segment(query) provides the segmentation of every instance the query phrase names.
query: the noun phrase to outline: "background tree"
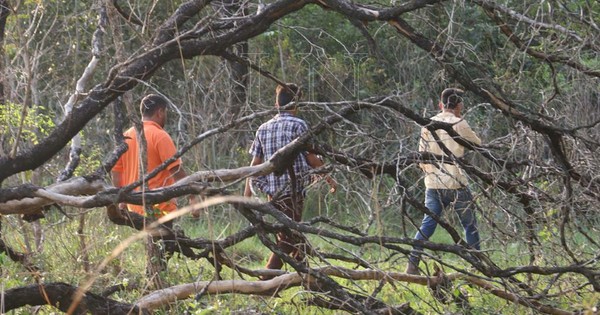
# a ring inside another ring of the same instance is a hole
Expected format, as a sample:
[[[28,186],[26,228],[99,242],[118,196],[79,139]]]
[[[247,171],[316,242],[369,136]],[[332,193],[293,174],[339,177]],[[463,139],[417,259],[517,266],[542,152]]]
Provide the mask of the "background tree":
[[[0,4],[0,55],[4,57],[4,41],[6,25],[6,21],[10,13],[10,9],[7,1],[1,1]],[[5,96],[4,87],[4,63],[2,62],[4,58],[3,57],[1,62],[0,60],[0,71],[3,75],[0,75],[1,80],[0,81],[0,103],[4,104],[4,94]]]
[[[319,307],[358,313],[484,313],[532,311],[555,314],[594,311],[600,287],[598,229],[600,113],[599,84],[599,3],[591,1],[381,1],[355,2],[340,0],[214,1],[111,1],[88,3],[16,2],[6,22],[4,86],[7,93],[1,108],[0,207],[4,227],[1,249],[5,312],[28,305],[49,304],[65,312],[124,313],[134,308],[143,312],[166,307],[193,313],[212,306],[215,311],[306,311]],[[467,89],[467,119],[485,142],[480,148],[464,142],[472,153],[459,162],[472,179],[482,234],[483,252],[466,250],[455,218],[445,214],[433,239],[424,243],[426,276],[419,277],[402,274],[424,206],[421,174],[414,164],[436,158],[415,152],[420,127],[452,131],[450,126],[431,123],[440,91],[449,85]],[[170,188],[143,194],[111,187],[106,174],[124,150],[121,133],[137,115],[136,105],[146,92],[160,92],[173,103],[169,127],[191,176]],[[281,216],[266,204],[238,197],[246,176],[279,170],[306,142],[314,140],[319,144],[314,149],[328,160],[328,169],[343,187],[335,197],[319,195],[320,188],[309,190],[305,223],[298,224]],[[248,169],[248,142],[259,125],[272,115],[274,85],[290,80],[304,86],[306,98],[300,105],[301,115],[311,123],[311,132],[263,165]],[[199,222],[181,216],[174,230],[161,229],[160,220],[144,230],[143,218],[116,210],[116,202],[157,202],[194,193],[209,198],[198,206],[209,210]],[[173,287],[147,293],[147,280],[140,276],[140,239],[155,229],[178,242],[179,252],[167,276]],[[277,252],[270,234],[281,230],[301,232],[313,246],[308,267],[283,257],[296,272],[257,270],[268,250]],[[29,244],[32,232],[20,216],[44,213],[45,246],[37,251]],[[101,57],[84,91],[76,86],[95,52],[93,33],[105,31]],[[64,182],[55,180],[68,164],[70,142],[78,134],[81,138],[81,161]],[[233,292],[261,294],[272,298],[253,303]],[[254,284],[253,277],[274,273],[280,277]],[[69,111],[62,110],[75,90],[80,94]],[[90,224],[84,225],[74,217],[89,212]],[[106,12],[109,24],[103,24],[97,13]],[[77,231],[80,242],[67,241]]]

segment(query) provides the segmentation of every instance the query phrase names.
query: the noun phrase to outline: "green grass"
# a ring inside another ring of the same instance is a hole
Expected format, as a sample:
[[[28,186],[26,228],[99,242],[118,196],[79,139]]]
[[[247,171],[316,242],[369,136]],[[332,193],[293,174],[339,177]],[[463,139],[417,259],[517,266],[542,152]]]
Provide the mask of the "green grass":
[[[332,311],[306,305],[306,300],[314,295],[298,286],[282,292],[280,297],[249,296],[238,294],[225,294],[205,296],[198,301],[191,299],[180,301],[156,313],[175,314],[187,311],[193,314],[255,314],[346,314],[341,311]],[[61,281],[75,285],[83,283],[91,273],[84,269],[84,261],[77,233],[78,221],[77,216],[67,220],[61,213],[53,211],[42,222],[45,232],[43,250],[32,255],[33,260],[43,271],[41,279],[45,282]],[[111,298],[132,304],[145,293],[145,256],[144,241],[140,239],[127,248],[100,273],[90,291],[97,293],[109,286],[124,283],[138,288],[113,294]],[[136,232],[129,228],[114,225],[107,220],[103,209],[95,209],[86,214],[85,238],[92,270],[118,245]],[[408,302],[415,309],[424,314],[434,314],[447,312],[462,313],[462,309],[456,305],[446,305],[434,300],[426,287],[409,283],[396,282],[385,284],[376,298],[390,305],[397,305]],[[248,223],[232,209],[223,208],[204,216],[201,220],[194,220],[189,216],[178,219],[175,225],[192,238],[219,239],[246,227]],[[324,239],[316,235],[308,235],[311,244],[322,251],[343,254],[352,253],[372,262],[377,269],[403,272],[407,258],[375,244],[369,244],[361,247]],[[460,281],[455,281],[455,288],[468,295],[473,314],[510,314],[531,313],[530,309],[512,304],[483,292]],[[169,262],[169,268],[165,277],[169,284],[190,283],[199,280],[207,280],[214,278],[214,270],[211,264],[205,260],[193,261],[176,254]],[[255,236],[225,250],[228,256],[247,268],[258,269],[263,267],[270,252]],[[498,264],[507,266],[524,265],[528,263],[527,247],[519,242],[502,244],[486,241],[483,246]],[[20,223],[15,216],[3,217],[3,239],[17,251],[25,252],[28,246],[34,248],[30,223]],[[6,289],[33,284],[35,279],[21,266],[0,255],[2,277],[0,281],[0,287]],[[570,309],[575,305],[582,308],[591,307],[598,304],[599,296],[567,294],[564,298],[552,300],[556,307]],[[333,278],[350,292],[366,296],[372,294],[379,284],[377,281],[355,281]],[[449,265],[464,269],[463,262],[453,254],[441,253],[431,253]],[[534,276],[530,280],[520,274],[515,277],[539,289],[547,285],[548,277]],[[439,227],[431,240],[435,242],[451,244],[450,236]],[[226,266],[221,274],[224,278],[239,279],[238,275]],[[383,230],[390,231],[398,227],[397,222],[383,220]],[[561,262],[562,257],[539,257],[548,265]],[[574,234],[572,243],[585,248],[585,238]],[[566,288],[575,277],[569,274],[559,279]],[[45,306],[36,314],[54,314],[56,309]],[[33,308],[22,308],[10,314],[33,314]],[[355,264],[337,261],[329,262],[348,268],[357,268]],[[434,262],[430,259],[424,259],[421,266],[432,269]],[[397,235],[413,235],[414,231],[395,231]],[[313,258],[311,266],[324,265]],[[324,224],[323,229],[332,229]],[[247,276],[246,280],[257,280]],[[453,272],[448,267],[445,272]]]

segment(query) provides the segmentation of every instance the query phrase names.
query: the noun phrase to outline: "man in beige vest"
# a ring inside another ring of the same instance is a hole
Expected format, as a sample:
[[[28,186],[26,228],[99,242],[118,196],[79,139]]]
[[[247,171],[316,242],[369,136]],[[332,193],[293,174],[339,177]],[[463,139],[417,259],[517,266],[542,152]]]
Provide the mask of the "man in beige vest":
[[[457,213],[464,229],[467,243],[476,250],[480,250],[480,241],[471,193],[467,185],[467,179],[462,168],[448,160],[419,165],[425,174],[425,183],[426,189],[425,206],[434,214],[441,218],[443,209],[452,206]],[[451,124],[454,131],[455,131],[464,139],[480,146],[481,141],[472,130],[469,125],[460,115],[463,108],[463,90],[448,87],[441,94],[440,106],[441,112],[430,119]],[[419,146],[419,151],[431,153],[438,156],[447,157],[442,149],[430,131],[426,128],[422,128]],[[459,158],[464,155],[464,147],[457,143],[446,131],[439,129],[435,131],[440,141],[454,156]],[[415,236],[415,240],[428,240],[433,234],[437,226],[437,221],[426,213],[420,227]],[[420,260],[420,254],[424,249],[416,245],[410,255],[406,273],[413,274],[420,274],[418,267]]]

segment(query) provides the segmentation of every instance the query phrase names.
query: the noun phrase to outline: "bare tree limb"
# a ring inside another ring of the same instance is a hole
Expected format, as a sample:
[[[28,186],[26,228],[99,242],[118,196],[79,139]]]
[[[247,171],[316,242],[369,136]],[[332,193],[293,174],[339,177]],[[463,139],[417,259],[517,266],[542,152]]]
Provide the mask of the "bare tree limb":
[[[73,300],[74,294],[77,288],[71,285],[64,283],[50,283],[46,284],[34,285],[13,289],[9,289],[3,292],[3,311],[10,311],[28,305],[34,306],[43,305],[50,305],[66,313]],[[88,292],[78,307],[73,310],[73,314],[84,314],[88,313],[101,315],[102,314],[122,314],[124,315],[133,313],[150,314],[146,311],[141,309],[137,306],[123,303]]]
[[[210,294],[219,294],[230,293],[263,295],[272,296],[277,292],[316,281],[309,274],[287,273],[276,277],[270,280],[257,282],[253,281],[237,280],[203,281],[175,286],[162,290],[155,291],[139,299],[136,304],[139,308],[151,310],[178,300],[188,299],[201,289]],[[355,270],[339,267],[324,267],[313,270],[326,275],[355,280],[382,280],[388,282],[404,282],[417,284],[425,286],[432,285],[431,281],[439,281],[438,279],[395,272],[388,272],[377,270]],[[447,280],[464,280],[506,301],[519,304],[546,314],[571,315],[574,313],[566,311],[525,298],[497,287],[486,281],[475,277],[465,276],[459,273],[446,274]]]

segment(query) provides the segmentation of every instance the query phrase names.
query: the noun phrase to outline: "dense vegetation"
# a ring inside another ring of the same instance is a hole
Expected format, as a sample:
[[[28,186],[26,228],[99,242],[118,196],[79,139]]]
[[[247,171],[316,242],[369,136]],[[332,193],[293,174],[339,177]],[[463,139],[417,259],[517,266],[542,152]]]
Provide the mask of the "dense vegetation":
[[[0,208],[2,235],[0,242],[0,312],[49,314],[53,312],[111,314],[138,312],[209,314],[331,313],[402,314],[456,313],[491,314],[534,313],[565,314],[598,312],[600,284],[599,246],[600,182],[600,2],[587,0],[503,1],[476,0],[350,1],[345,0],[169,1],[150,0],[40,1],[0,1]],[[465,249],[459,222],[449,210],[432,239],[425,243],[424,277],[402,273],[423,213],[424,189],[418,163],[429,158],[416,152],[419,132],[436,112],[440,91],[449,86],[466,89],[466,119],[485,142],[459,161],[470,177],[483,242],[481,253]],[[112,187],[108,172],[124,149],[120,133],[138,120],[138,101],[147,93],[163,93],[172,103],[167,129],[176,141],[189,179],[162,190],[141,194]],[[277,171],[308,141],[313,141],[341,189],[334,195],[327,194],[325,184],[317,181],[308,192],[303,225],[277,215],[264,200],[240,198],[245,178],[257,172]],[[274,89],[278,82],[297,82],[305,91],[299,114],[311,124],[313,130],[262,167],[246,168],[250,160],[247,150],[257,127],[273,115]],[[181,207],[173,230],[163,232],[177,240],[180,252],[170,260],[164,287],[156,287],[145,275],[144,237],[162,224],[116,211],[114,205],[121,201],[138,202],[143,198],[153,202],[179,198]],[[272,246],[273,231],[300,231],[313,245],[308,267],[289,261],[288,268],[271,281],[257,281]],[[184,207],[188,194],[202,195],[203,203]],[[192,208],[204,210],[199,221],[188,215]]]

